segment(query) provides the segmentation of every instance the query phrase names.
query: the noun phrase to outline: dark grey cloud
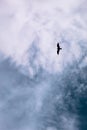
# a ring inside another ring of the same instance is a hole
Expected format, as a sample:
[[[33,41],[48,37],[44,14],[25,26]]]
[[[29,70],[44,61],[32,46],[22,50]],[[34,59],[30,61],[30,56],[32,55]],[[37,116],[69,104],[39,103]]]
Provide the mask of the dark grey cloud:
[[[81,68],[79,68],[79,64],[73,64],[73,66],[68,66],[66,70],[64,70],[63,74],[50,74],[44,70],[42,69],[38,70],[37,74],[32,78],[21,73],[17,67],[13,64],[12,64],[10,59],[6,59],[0,62],[0,129],[7,130],[28,130],[26,129],[33,130],[76,130],[81,129],[81,130],[86,127],[86,120],[85,122],[86,116],[86,99],[87,83],[86,79],[87,75],[87,68],[86,66]]]

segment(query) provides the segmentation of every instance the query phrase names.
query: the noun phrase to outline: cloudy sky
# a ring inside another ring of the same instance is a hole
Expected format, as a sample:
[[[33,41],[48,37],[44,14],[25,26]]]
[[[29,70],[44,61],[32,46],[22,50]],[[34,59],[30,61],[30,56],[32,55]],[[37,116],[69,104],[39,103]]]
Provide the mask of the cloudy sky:
[[[86,110],[87,108],[87,104],[86,100],[87,98],[86,94],[87,90],[87,56],[87,16],[86,11],[87,13],[87,0],[13,0],[0,0],[0,130],[87,130],[87,114]],[[56,45],[58,41],[62,49],[59,56],[56,53]]]

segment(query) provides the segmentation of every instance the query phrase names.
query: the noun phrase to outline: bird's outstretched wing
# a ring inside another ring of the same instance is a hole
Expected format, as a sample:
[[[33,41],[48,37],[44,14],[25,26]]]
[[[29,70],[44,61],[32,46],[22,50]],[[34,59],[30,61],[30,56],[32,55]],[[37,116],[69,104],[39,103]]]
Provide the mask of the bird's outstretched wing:
[[[57,43],[57,47],[59,48],[59,43]]]
[[[59,51],[57,49],[57,54],[59,54]]]
[[[59,54],[59,53],[62,48],[61,49],[59,43],[57,43],[57,54]]]

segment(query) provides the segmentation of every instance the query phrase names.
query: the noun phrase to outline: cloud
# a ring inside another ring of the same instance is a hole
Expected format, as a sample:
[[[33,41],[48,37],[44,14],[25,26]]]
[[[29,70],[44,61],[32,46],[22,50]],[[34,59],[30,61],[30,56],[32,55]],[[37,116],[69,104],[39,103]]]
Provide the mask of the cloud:
[[[67,84],[62,84],[65,82],[64,81],[69,83],[65,77],[63,80],[62,78],[63,76],[56,75],[52,75],[48,73],[41,69],[33,79],[30,78],[25,75],[21,74],[15,66],[11,65],[9,59],[6,60],[2,61],[0,64],[0,129],[7,130],[39,130],[37,129],[44,130],[58,130],[56,129],[62,130],[60,129],[67,130],[77,130],[77,125],[78,121],[75,114],[68,111],[68,106],[72,105],[72,100],[68,94],[65,95],[66,91],[63,90],[67,88]],[[63,74],[66,78],[67,76],[68,75]],[[66,102],[64,101],[66,98]],[[75,102],[74,105],[75,107]]]
[[[28,73],[32,75],[35,73],[32,67],[29,62],[30,62],[29,55],[30,57],[31,53],[27,52],[32,45],[34,41],[39,51],[38,56],[32,59],[33,60],[37,61],[37,63],[35,63],[35,66],[41,67],[50,72],[51,73],[55,73],[63,70],[64,66],[68,64],[72,63],[72,59],[73,55],[76,60],[81,56],[81,48],[79,45],[80,40],[87,41],[86,34],[87,29],[86,24],[86,18],[85,14],[86,8],[84,8],[85,6],[86,1],[80,1],[66,0],[65,2],[62,0],[56,1],[58,0],[52,1],[54,0],[48,1],[43,1],[39,0],[27,1],[21,0],[23,1],[15,1],[13,2],[9,0],[5,1],[1,1],[0,16],[1,21],[0,42],[1,42],[0,47],[0,51],[7,57],[11,57],[14,62],[19,66],[20,65],[28,69],[26,70],[30,72]],[[63,49],[60,53],[59,57],[56,54],[56,42],[60,42]],[[68,41],[69,45],[66,45]],[[53,72],[52,70],[53,67]]]
[[[86,79],[86,73],[84,77],[83,74],[85,73],[83,70],[87,64],[87,56],[86,52],[87,48],[87,29],[86,25],[87,21],[86,12],[86,0],[82,1],[82,0],[78,1],[72,0],[50,0],[45,1],[39,0],[34,0],[32,1],[24,0],[18,1],[4,0],[0,2],[0,87],[0,96],[1,94],[0,106],[1,110],[0,115],[0,129],[7,130],[9,129],[14,130],[28,130],[26,129],[35,130],[47,130],[59,130],[63,129],[76,130],[78,129],[77,125],[79,121],[78,120],[77,115],[71,114],[75,112],[77,102],[76,97],[77,94],[79,99],[81,95],[86,91],[86,86],[84,82]],[[62,49],[59,56],[56,53],[56,42],[60,42]],[[72,93],[74,93],[74,100],[72,97]],[[83,83],[80,84],[79,78]],[[69,105],[72,109],[70,111]],[[82,72],[81,74],[80,69]],[[78,76],[81,75],[81,77]]]

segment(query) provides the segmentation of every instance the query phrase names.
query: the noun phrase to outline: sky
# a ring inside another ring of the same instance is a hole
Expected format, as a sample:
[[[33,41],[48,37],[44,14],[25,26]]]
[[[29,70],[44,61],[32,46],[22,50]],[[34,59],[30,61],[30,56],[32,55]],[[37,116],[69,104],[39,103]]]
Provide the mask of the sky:
[[[87,14],[86,16],[87,9],[87,0],[21,0],[17,1],[7,0],[0,0],[0,130],[87,130],[87,122],[86,124],[87,117],[87,113],[86,111],[87,107],[86,103],[87,95],[86,97],[87,85],[87,35]],[[59,55],[57,55],[57,42],[59,42],[62,49]]]

